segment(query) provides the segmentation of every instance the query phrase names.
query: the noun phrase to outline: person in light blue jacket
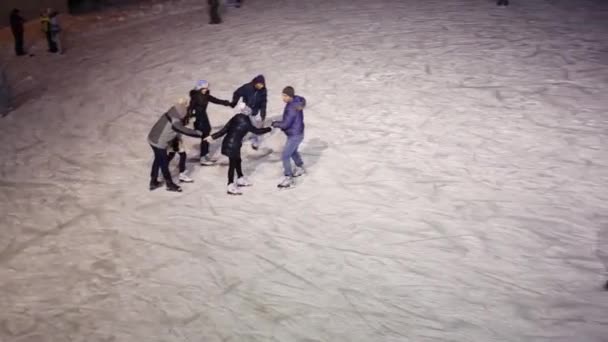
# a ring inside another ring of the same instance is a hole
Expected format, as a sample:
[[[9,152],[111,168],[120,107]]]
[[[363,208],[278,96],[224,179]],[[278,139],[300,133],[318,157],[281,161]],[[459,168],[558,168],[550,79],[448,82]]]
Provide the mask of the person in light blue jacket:
[[[298,150],[299,146],[302,142],[304,138],[304,133],[305,127],[303,110],[306,105],[306,99],[301,96],[295,95],[294,87],[288,86],[283,89],[282,99],[286,104],[283,113],[282,121],[276,121],[272,123],[272,127],[279,128],[286,134],[287,140],[282,155],[282,159],[285,178],[278,185],[279,188],[288,188],[295,185],[293,178],[305,174],[304,163]],[[291,161],[293,158],[296,168],[292,170]]]

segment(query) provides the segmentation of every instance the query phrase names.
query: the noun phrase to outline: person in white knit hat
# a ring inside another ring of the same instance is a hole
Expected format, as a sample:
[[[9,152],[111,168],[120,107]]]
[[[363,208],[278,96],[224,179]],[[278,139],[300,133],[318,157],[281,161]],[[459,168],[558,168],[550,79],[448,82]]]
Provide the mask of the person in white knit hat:
[[[227,193],[230,195],[241,195],[242,193],[238,187],[251,186],[251,184],[243,174],[241,166],[241,150],[243,138],[249,133],[260,135],[270,132],[273,129],[269,127],[263,128],[258,128],[253,125],[249,117],[251,113],[251,109],[245,105],[240,105],[236,113],[221,130],[206,138],[207,141],[215,140],[225,136],[222,143],[221,153],[229,158],[228,179],[228,184]],[[234,176],[235,172],[238,178],[235,183]]]

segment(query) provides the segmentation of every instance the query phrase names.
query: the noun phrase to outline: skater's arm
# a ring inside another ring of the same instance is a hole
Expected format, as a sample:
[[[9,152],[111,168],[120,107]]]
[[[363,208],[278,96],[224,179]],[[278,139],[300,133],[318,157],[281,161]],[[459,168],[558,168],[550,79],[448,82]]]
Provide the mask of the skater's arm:
[[[209,95],[209,101],[212,103],[227,106],[231,106],[231,102],[226,100],[222,100],[214,97],[215,96]]]
[[[295,108],[291,107],[293,108],[289,108],[287,112],[282,121],[276,121],[272,123],[272,127],[279,128],[283,130],[289,129],[295,121],[296,115],[297,114]]]
[[[270,127],[262,128],[258,128],[252,125],[250,127],[250,132],[256,135],[262,135],[271,132],[272,128]]]
[[[239,100],[242,96],[242,88],[244,87],[239,87],[233,94],[232,102],[231,103],[231,107],[235,107]]]
[[[229,127],[231,124],[233,120],[232,117],[227,124],[219,131],[209,136],[214,140],[216,140],[223,136],[227,134]]]
[[[177,119],[173,119],[171,120],[172,128],[173,130],[179,133],[192,137],[199,137],[199,138],[203,136],[202,132],[185,127],[181,121],[181,120]]]

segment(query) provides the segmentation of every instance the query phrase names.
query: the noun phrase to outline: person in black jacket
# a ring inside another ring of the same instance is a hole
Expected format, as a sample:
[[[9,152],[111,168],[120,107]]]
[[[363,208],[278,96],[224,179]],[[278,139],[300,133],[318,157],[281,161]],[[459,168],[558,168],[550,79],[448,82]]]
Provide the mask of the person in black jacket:
[[[188,109],[188,115],[195,118],[194,128],[204,133],[201,141],[200,150],[200,164],[205,166],[212,165],[216,162],[208,156],[209,150],[209,144],[204,138],[210,135],[211,127],[207,112],[207,107],[209,102],[226,106],[231,106],[230,102],[226,100],[221,100],[214,97],[210,94],[208,81],[203,80],[199,80],[194,89],[190,91],[190,103]]]
[[[222,21],[219,14],[219,9],[220,1],[218,0],[208,0],[209,10],[210,20],[210,24],[220,24]]]
[[[11,30],[14,37],[15,45],[15,52],[17,56],[22,56],[26,54],[24,50],[24,23],[25,21],[23,17],[21,17],[19,9],[16,8],[11,11],[10,16],[10,20]]]
[[[219,131],[206,138],[209,141],[218,139],[226,135],[222,143],[221,153],[229,158],[228,179],[228,186],[227,193],[231,195],[238,195],[242,194],[238,187],[247,186],[252,184],[244,177],[241,166],[241,153],[242,141],[246,134],[251,133],[260,135],[265,134],[271,131],[272,127],[260,128],[254,127],[248,116],[252,112],[249,107],[242,105],[237,114],[233,116],[225,126]],[[234,173],[237,172],[238,180],[234,183]]]
[[[252,81],[241,86],[233,93],[233,97],[231,105],[234,109],[241,97],[244,104],[251,109],[251,120],[255,127],[262,127],[266,118],[267,98],[267,91],[265,79],[264,75],[257,75]],[[252,148],[257,149],[259,145],[259,137],[255,136],[252,139]]]

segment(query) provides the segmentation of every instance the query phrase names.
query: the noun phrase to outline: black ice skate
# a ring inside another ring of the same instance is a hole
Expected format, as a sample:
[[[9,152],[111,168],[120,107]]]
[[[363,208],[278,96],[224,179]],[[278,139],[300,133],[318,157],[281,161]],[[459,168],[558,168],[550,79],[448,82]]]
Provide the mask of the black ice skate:
[[[149,188],[150,191],[156,190],[158,188],[162,185],[162,183],[155,179],[150,181]]]
[[[168,185],[167,183],[166,189],[167,191],[176,192],[182,192],[182,188],[179,186],[173,183],[169,183]]]

